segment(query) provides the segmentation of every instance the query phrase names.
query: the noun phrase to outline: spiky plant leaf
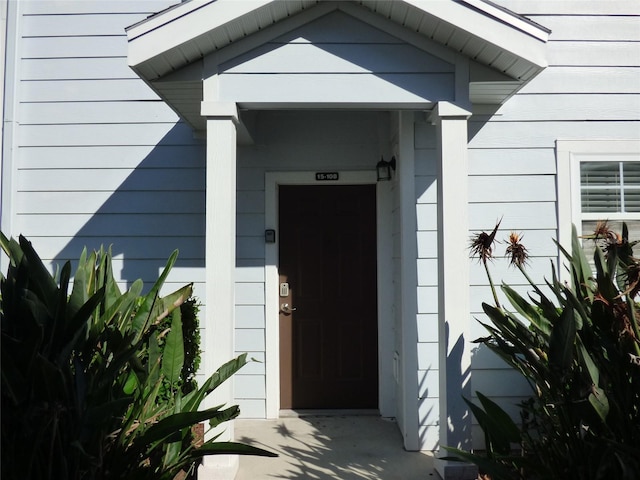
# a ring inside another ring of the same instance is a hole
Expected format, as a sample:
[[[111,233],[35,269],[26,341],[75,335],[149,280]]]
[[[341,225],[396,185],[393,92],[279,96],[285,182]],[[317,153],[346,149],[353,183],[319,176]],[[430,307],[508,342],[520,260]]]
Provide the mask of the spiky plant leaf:
[[[576,328],[573,309],[569,307],[565,308],[559,319],[553,326],[549,342],[549,362],[551,366],[564,373],[569,369],[573,360],[573,347],[576,335]]]
[[[514,307],[521,314],[543,333],[548,335],[551,331],[551,324],[539,311],[539,310],[521,296],[513,289],[507,285],[503,285],[502,288],[509,301]]]

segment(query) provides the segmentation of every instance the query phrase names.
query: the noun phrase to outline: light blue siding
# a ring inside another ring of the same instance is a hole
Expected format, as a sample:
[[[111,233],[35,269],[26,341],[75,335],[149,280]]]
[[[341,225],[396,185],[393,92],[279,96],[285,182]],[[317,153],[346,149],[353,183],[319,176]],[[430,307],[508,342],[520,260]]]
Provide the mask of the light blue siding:
[[[265,356],[265,274],[264,269],[265,247],[264,235],[265,223],[265,172],[323,170],[373,170],[378,159],[380,146],[378,137],[380,114],[373,112],[306,112],[266,111],[260,113],[256,121],[254,146],[238,146],[237,194],[236,293],[236,348],[238,352],[249,351],[251,356],[257,354]],[[246,418],[263,418],[265,414],[264,372],[253,365],[249,373],[242,371],[237,376],[247,376],[235,385],[236,398],[241,408],[241,415]]]
[[[166,105],[162,102],[151,101],[147,102],[136,101],[132,102],[120,101],[80,102],[76,101],[63,103],[47,101],[48,102],[21,103],[19,114],[23,125],[101,124],[136,123],[159,123],[178,122],[178,117],[174,112],[167,110]]]
[[[264,399],[247,399],[237,398],[237,403],[240,408],[242,418],[256,418],[258,419],[265,418],[266,407],[266,403]]]
[[[498,147],[490,149],[474,149],[469,151],[469,172],[471,176],[476,176],[485,175],[495,177],[503,175],[555,175],[556,171],[556,166],[555,153],[553,147],[534,149],[528,149],[525,156],[516,155],[513,150]]]
[[[113,245],[116,273],[124,286],[138,277],[152,282],[175,247],[181,256],[165,290],[194,281],[196,294],[204,300],[205,204],[205,144],[127,66],[127,44],[124,28],[174,4],[176,0],[23,1],[17,49],[13,163],[12,233],[26,235],[50,265],[78,257],[83,246]],[[636,1],[555,1],[493,0],[553,29],[548,47],[549,67],[500,107],[478,106],[469,123],[469,171],[468,188],[470,233],[491,229],[502,218],[502,241],[511,229],[520,233],[532,257],[528,270],[537,282],[549,276],[550,260],[557,260],[557,191],[555,142],[560,139],[640,139],[640,58],[638,54],[640,10]],[[373,170],[382,151],[386,155],[398,138],[397,111],[254,111],[253,145],[239,146],[237,175],[236,348],[263,363],[250,363],[237,375],[236,396],[244,417],[264,417],[266,411],[265,346],[265,174],[269,172],[331,170]],[[220,65],[220,98],[256,104],[279,101],[370,103],[379,100],[414,103],[454,99],[454,66],[343,13],[333,13]],[[437,142],[435,129],[420,112],[415,127],[416,261],[418,418],[422,446],[436,446],[438,415]],[[529,393],[514,373],[483,347],[474,346],[472,357],[472,389],[487,393],[515,414],[514,404]],[[474,317],[482,318],[481,303],[492,299],[483,266],[471,261],[471,339],[486,334]],[[390,184],[394,301],[400,300],[400,240],[399,186]],[[508,281],[524,294],[527,290],[525,280],[500,257],[491,267],[495,282]],[[401,332],[400,305],[393,305],[395,332]],[[394,340],[397,353],[414,346],[402,345],[398,334]],[[397,398],[402,397],[402,379],[398,379]],[[475,435],[476,447],[482,443],[481,435]]]
[[[522,149],[533,148],[551,148],[559,138],[571,140],[576,140],[588,138],[595,139],[622,139],[636,138],[638,133],[638,126],[637,121],[633,119],[616,121],[602,120],[585,122],[577,121],[573,122],[559,121],[495,122],[470,122],[470,148],[496,148],[499,144],[504,148]]]
[[[418,335],[418,342],[423,343],[437,343],[438,339],[438,318],[437,313],[423,313],[417,315]]]
[[[433,230],[431,231],[417,231],[417,239],[418,257],[422,259],[425,258],[430,258],[434,259],[437,258],[437,232]]]
[[[480,202],[505,203],[516,203],[538,201],[542,202],[555,201],[555,178],[550,175],[509,175],[493,176],[483,175],[469,176],[469,202],[474,203]]]
[[[530,94],[543,93],[547,94],[564,93],[590,93],[597,92],[601,94],[640,93],[637,78],[637,67],[617,66],[600,67],[596,65],[585,68],[580,66],[555,66],[542,72],[535,81],[527,85],[521,90],[521,94]]]
[[[53,37],[49,38],[35,37],[26,37],[21,40],[22,58],[28,59],[45,58],[98,58],[119,57],[125,59],[126,55],[126,39],[123,34],[122,36],[92,37],[92,36],[82,37],[82,41],[78,41],[78,37]],[[126,25],[122,24],[123,32]],[[147,5],[153,5],[149,1]]]
[[[265,343],[264,334],[264,330],[259,328],[257,329],[252,329],[244,328],[242,329],[236,329],[236,350],[240,352],[264,352]]]
[[[536,121],[540,120],[569,121],[585,121],[640,120],[640,92],[625,92],[596,95],[585,93],[559,93],[547,96],[539,95],[518,95],[505,104],[498,112],[495,121]],[[640,86],[635,88],[640,91]]]
[[[21,2],[22,17],[18,19],[20,36],[16,43],[18,83],[15,98],[16,130],[13,159],[13,184],[16,190],[11,207],[13,220],[10,235],[24,234],[32,241],[45,260],[53,266],[67,259],[78,259],[82,247],[96,248],[111,245],[115,256],[114,272],[125,285],[140,277],[149,282],[154,280],[174,248],[180,249],[180,257],[167,287],[195,281],[200,292],[204,278],[204,143],[194,139],[191,130],[178,122],[176,115],[127,67],[125,27],[173,4],[173,0],[145,0],[121,2],[49,2],[39,1]]]
[[[236,305],[236,328],[240,329],[245,328],[251,328],[253,329],[264,328],[265,324],[264,310],[264,306],[260,305]]]
[[[127,65],[122,57],[97,58],[23,58],[22,63],[22,80],[38,80],[42,81],[51,80],[69,80],[122,79],[138,79],[136,75]]]
[[[640,139],[640,59],[637,48],[639,11],[631,2],[523,2],[515,0],[499,0],[499,4],[519,11],[552,30],[548,47],[549,67],[498,110],[494,116],[474,116],[469,125],[470,143],[469,159],[470,227],[473,232],[490,229],[502,217],[500,240],[506,238],[511,230],[524,234],[523,241],[532,256],[527,270],[537,283],[551,276],[550,259],[557,265],[558,253],[551,239],[557,238],[557,188],[569,188],[556,182],[555,141],[561,139]],[[518,419],[516,403],[529,394],[528,386],[498,358],[484,347],[475,346],[472,355],[472,390],[488,393]],[[483,266],[473,261],[471,269],[471,338],[486,336],[486,331],[475,319],[484,319],[480,302],[493,302]],[[506,260],[499,258],[489,266],[496,284],[506,281],[524,295],[530,290],[526,281],[516,269],[507,267]],[[482,446],[482,435],[477,429],[474,433],[474,446]],[[497,255],[502,257],[505,247],[504,243],[496,247]],[[499,298],[505,303],[504,295],[499,291]]]
[[[182,168],[202,168],[204,161],[204,146],[200,144],[190,145],[125,145],[103,146],[99,148],[88,146],[47,147],[46,155],[42,155],[42,148],[20,147],[20,162],[22,170],[37,169],[43,169],[62,164],[62,168],[85,169],[105,168],[130,170],[137,169],[146,171],[157,168],[171,168],[179,157]]]
[[[437,156],[435,136],[435,127],[426,124],[421,128],[416,128],[415,174],[416,178],[415,184],[417,227],[417,293],[418,311],[417,320],[418,406],[419,434],[421,445],[426,449],[435,449],[437,444],[439,417],[438,389],[439,367],[438,318],[438,265],[437,254],[438,250],[437,235],[438,214],[437,209]]]
[[[279,102],[290,103],[374,103],[383,98],[388,102],[416,104],[454,98],[454,66],[442,60],[343,13],[334,12],[309,23],[219,66],[218,86],[220,99],[237,101],[248,105]]]

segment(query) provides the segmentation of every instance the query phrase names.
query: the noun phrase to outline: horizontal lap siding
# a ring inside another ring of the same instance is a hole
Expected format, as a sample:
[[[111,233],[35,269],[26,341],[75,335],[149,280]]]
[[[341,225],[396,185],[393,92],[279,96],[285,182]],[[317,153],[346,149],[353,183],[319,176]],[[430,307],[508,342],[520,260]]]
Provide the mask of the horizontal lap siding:
[[[527,270],[535,282],[540,283],[551,276],[551,260],[557,263],[557,251],[553,242],[557,235],[557,193],[556,176],[555,141],[559,139],[640,139],[640,32],[638,28],[640,9],[633,2],[575,2],[557,1],[529,2],[501,0],[500,4],[524,14],[552,30],[548,47],[549,67],[498,110],[494,116],[474,116],[469,123],[470,146],[469,159],[470,228],[472,232],[488,231],[502,218],[498,239],[503,242],[511,230],[521,233],[531,256]],[[498,357],[483,346],[474,345],[472,351],[472,390],[486,393],[518,417],[515,404],[528,395],[528,385]],[[481,302],[492,303],[492,296],[483,266],[474,261],[471,265],[471,338],[486,336],[486,332],[476,319],[485,320]],[[507,282],[524,296],[531,288],[517,269],[509,268],[505,258],[497,258],[489,266],[495,283]],[[506,244],[496,245],[496,256],[503,257]],[[482,435],[474,434],[474,444],[481,447]],[[500,300],[506,303],[503,293],[498,291]],[[619,16],[607,16],[608,11]]]
[[[382,98],[402,102],[422,102],[426,99],[453,98],[453,66],[422,52],[343,14],[334,14],[318,20],[221,66],[219,85],[221,98],[236,98],[249,103],[301,100],[312,103],[311,91],[318,102],[374,102]],[[313,113],[298,120],[291,114],[261,113],[265,118],[259,118],[254,138],[257,145],[270,144],[258,152],[245,150],[239,155],[238,188],[238,257],[250,262],[258,262],[264,253],[264,213],[258,201],[263,193],[263,184],[258,176],[268,164],[267,169],[305,170],[321,168],[325,170],[370,169],[380,153],[380,130],[369,113],[344,115]],[[435,172],[430,158],[425,162],[419,162],[415,187],[421,191],[419,202],[427,206],[435,206]],[[263,407],[262,399],[254,397],[260,393],[257,383],[242,384],[238,399],[250,410],[249,415],[258,415]],[[424,313],[420,313],[421,331],[427,331],[426,325],[437,321],[432,300],[433,285],[426,285],[421,295]],[[237,334],[256,342],[263,336],[262,324],[257,321],[238,329]],[[255,283],[249,283],[242,288],[243,301],[249,308],[251,301],[260,302],[259,289]],[[437,350],[437,340],[424,336],[420,351],[426,354]],[[424,387],[421,394],[425,402],[432,401],[437,392]],[[438,421],[433,415],[422,423],[433,427]],[[437,366],[420,363],[421,372]],[[353,163],[358,158],[367,159],[365,164]],[[427,230],[435,231],[435,222]],[[252,377],[256,383],[262,380],[257,377]]]
[[[266,395],[265,358],[266,354],[265,315],[264,222],[264,167],[256,169],[244,167],[242,147],[238,153],[236,221],[237,234],[236,245],[236,319],[235,342],[236,354],[248,352],[248,357],[256,359],[259,363],[253,362],[243,368],[237,373],[234,387],[236,400],[240,406],[242,418],[266,418]]]
[[[176,116],[128,67],[125,28],[174,3],[170,0],[139,1],[100,1],[24,2],[22,6],[17,71],[19,78],[16,101],[16,147],[14,160],[13,235],[24,234],[33,242],[47,264],[59,264],[67,259],[76,260],[84,246],[91,249],[111,245],[114,255],[114,273],[125,285],[140,277],[149,285],[155,280],[173,249],[180,249],[179,259],[164,291],[195,281],[195,292],[203,299],[204,262],[204,144],[194,140],[190,129],[178,121]]]
[[[417,258],[418,300],[417,331],[418,335],[417,355],[418,359],[418,396],[419,436],[423,449],[436,449],[439,418],[438,397],[439,393],[438,376],[439,369],[438,356],[438,270],[437,249],[437,152],[434,147],[435,127],[427,124],[416,129],[416,144],[425,146],[416,150],[415,184],[417,220],[418,260]]]
[[[266,414],[265,341],[266,318],[265,311],[265,242],[264,238],[265,220],[265,173],[270,172],[295,171],[319,171],[372,170],[379,155],[378,123],[380,114],[368,112],[284,112],[273,111],[257,113],[254,134],[255,146],[239,146],[238,151],[237,188],[236,297],[236,323],[235,340],[238,353],[247,352],[262,363],[252,363],[236,373],[235,396],[244,418],[264,418]]]
[[[341,102],[352,103],[376,102],[383,98],[386,102],[417,103],[453,98],[454,73],[452,65],[422,51],[343,13],[334,12],[293,31],[220,66],[219,89],[221,99],[249,103],[290,102],[323,103]]]

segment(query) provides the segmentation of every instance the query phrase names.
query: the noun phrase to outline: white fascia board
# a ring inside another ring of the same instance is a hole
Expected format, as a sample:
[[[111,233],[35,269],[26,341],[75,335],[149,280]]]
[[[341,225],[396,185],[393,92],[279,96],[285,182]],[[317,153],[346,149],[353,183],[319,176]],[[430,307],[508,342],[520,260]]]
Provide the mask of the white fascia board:
[[[192,0],[190,1],[183,1],[164,10],[156,13],[126,28],[127,34],[132,33],[129,39],[130,40],[162,26],[163,25],[188,14],[208,4],[217,0]]]
[[[538,25],[519,16],[516,13],[507,11],[494,5],[489,4],[483,0],[458,0],[487,14],[528,34],[544,42],[547,42],[549,38],[550,30]]]
[[[549,35],[548,31],[501,10],[482,2],[467,1],[466,4],[447,0],[403,0],[408,4],[420,9],[437,18],[469,33],[538,66],[543,69],[548,65],[544,48]],[[483,6],[481,13],[476,9],[480,8],[476,4]],[[488,8],[492,8],[495,12],[487,13]]]
[[[192,0],[126,29],[129,46],[128,62],[131,68],[198,37],[269,4],[275,0]]]
[[[408,110],[413,111],[430,111],[434,106],[433,102],[428,102],[423,102],[276,102],[239,102],[238,107],[242,109],[255,110],[333,110],[382,111],[391,110],[404,111]]]

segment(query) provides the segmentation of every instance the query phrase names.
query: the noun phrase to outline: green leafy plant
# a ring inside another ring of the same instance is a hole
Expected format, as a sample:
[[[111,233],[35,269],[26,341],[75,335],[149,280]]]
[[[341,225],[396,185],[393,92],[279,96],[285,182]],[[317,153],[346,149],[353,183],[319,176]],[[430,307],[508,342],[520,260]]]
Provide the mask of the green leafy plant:
[[[476,341],[487,346],[523,376],[531,387],[532,397],[521,404],[521,424],[517,424],[496,404],[478,392],[480,406],[467,401],[485,434],[486,452],[482,454],[449,449],[457,458],[473,462],[491,479],[635,479],[640,471],[640,337],[635,297],[640,289],[640,263],[633,255],[634,242],[629,242],[626,224],[621,235],[612,232],[604,223],[600,223],[596,232],[590,236],[597,244],[593,260],[594,276],[574,227],[571,253],[560,247],[568,262],[571,284],[560,281],[552,267],[552,279],[542,286],[536,285],[528,276],[525,269],[528,254],[515,233],[511,235],[507,249],[512,264],[519,268],[533,289],[527,299],[505,284],[501,288],[513,311],[500,307],[494,290],[495,305],[482,304],[490,323],[481,322],[490,334]]]
[[[170,349],[171,357],[175,353],[180,353],[179,359],[182,367],[179,373],[165,369],[166,374],[162,378],[158,397],[169,402],[179,388],[182,394],[186,394],[196,389],[197,385],[195,378],[200,362],[200,336],[198,316],[200,305],[194,297],[190,296],[179,307],[179,325],[173,325],[174,318],[171,314],[159,322],[157,329],[157,345],[160,356],[164,355],[165,347]],[[175,351],[176,339],[179,332],[183,341],[177,341],[179,352]]]
[[[82,252],[70,294],[71,266],[68,261],[62,268],[58,280],[50,274],[29,242],[22,235],[17,242],[0,234],[0,243],[9,260],[7,276],[0,279],[0,308],[2,371],[2,479],[173,479],[179,472],[192,470],[203,455],[236,453],[275,456],[269,452],[234,442],[193,441],[192,426],[207,421],[212,428],[238,416],[238,406],[221,406],[199,411],[202,400],[246,363],[246,354],[226,363],[199,387],[184,393],[180,386],[185,351],[180,307],[191,294],[191,284],[163,297],[158,294],[177,257],[177,251],[171,255],[163,272],[147,294],[142,296],[142,281],[135,281],[129,290],[122,293],[113,277],[110,251]],[[173,394],[165,398],[159,396],[160,386],[168,382]],[[162,322],[170,322],[168,330],[158,330]],[[164,343],[164,349],[159,348],[159,337]]]
[[[196,298],[190,297],[180,306],[183,330],[183,334],[185,357],[181,375],[183,383],[182,387],[182,391],[185,395],[197,387],[195,377],[200,365],[201,358],[200,343],[200,334],[198,316],[200,308],[200,304]]]

